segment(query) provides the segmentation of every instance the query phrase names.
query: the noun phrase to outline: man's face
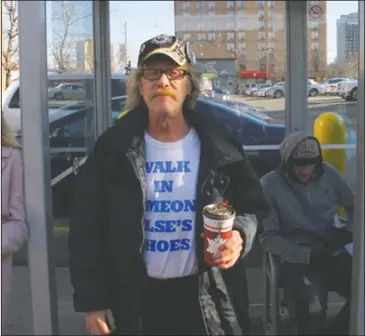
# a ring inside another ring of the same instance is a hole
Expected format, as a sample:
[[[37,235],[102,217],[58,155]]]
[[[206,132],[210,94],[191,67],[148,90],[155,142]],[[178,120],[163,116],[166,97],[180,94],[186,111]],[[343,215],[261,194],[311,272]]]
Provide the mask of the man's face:
[[[190,90],[190,82],[187,74],[184,74],[187,70],[187,66],[177,66],[172,60],[165,58],[152,60],[143,64],[143,73],[139,87],[139,91],[145,102],[151,114],[156,114],[156,116],[164,119],[169,118],[173,118],[182,113],[182,106]],[[167,73],[161,73],[160,70],[167,71]]]
[[[309,164],[311,165],[294,165],[293,168],[294,175],[302,182],[307,182],[311,177],[315,168],[315,165],[313,164]]]

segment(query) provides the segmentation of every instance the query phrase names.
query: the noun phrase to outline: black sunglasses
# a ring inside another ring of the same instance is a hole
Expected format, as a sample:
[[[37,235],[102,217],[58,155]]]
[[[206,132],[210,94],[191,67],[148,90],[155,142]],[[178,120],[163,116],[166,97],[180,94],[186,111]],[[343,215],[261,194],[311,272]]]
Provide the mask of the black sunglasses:
[[[161,78],[162,74],[165,74],[168,79],[171,80],[179,80],[183,79],[186,75],[189,75],[189,72],[185,70],[181,69],[169,69],[165,70],[157,69],[143,69],[142,72],[142,77],[146,79],[147,80],[158,80]]]

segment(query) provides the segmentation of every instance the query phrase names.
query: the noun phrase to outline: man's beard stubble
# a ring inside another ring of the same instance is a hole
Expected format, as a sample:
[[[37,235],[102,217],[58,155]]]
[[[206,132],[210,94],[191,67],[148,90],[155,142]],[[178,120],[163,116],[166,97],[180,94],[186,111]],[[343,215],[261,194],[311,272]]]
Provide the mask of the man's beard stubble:
[[[169,129],[170,125],[171,122],[176,118],[178,114],[177,111],[173,111],[163,110],[158,112],[157,113],[157,117],[155,120],[156,126],[158,126],[161,130],[166,131]]]

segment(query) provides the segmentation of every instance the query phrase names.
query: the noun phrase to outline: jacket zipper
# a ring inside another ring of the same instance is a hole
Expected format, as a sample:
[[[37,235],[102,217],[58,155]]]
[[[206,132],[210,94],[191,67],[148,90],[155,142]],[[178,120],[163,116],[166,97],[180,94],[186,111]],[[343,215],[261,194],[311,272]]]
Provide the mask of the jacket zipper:
[[[140,182],[140,186],[142,195],[143,202],[142,200],[142,206],[143,214],[141,219],[142,237],[142,241],[140,245],[140,252],[143,256],[144,247],[145,235],[143,222],[145,210],[145,192],[143,186],[142,188],[142,184],[139,172],[134,157],[138,157],[138,153],[134,151],[127,153],[128,159],[129,160],[132,166],[136,176]]]

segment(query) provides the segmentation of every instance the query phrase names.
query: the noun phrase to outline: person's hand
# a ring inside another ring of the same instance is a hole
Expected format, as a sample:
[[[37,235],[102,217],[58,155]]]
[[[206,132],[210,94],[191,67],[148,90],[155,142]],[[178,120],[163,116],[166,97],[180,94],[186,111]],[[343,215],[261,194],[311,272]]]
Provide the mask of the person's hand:
[[[104,310],[92,312],[87,312],[85,315],[85,321],[87,330],[93,335],[107,335],[111,334],[111,332],[115,330],[115,322],[114,317],[110,309],[106,309],[108,310]]]
[[[240,234],[237,230],[233,230],[231,239],[228,240],[219,247],[219,252],[213,255],[213,259],[217,266],[221,269],[227,269],[233,266],[237,261],[240,256],[241,252],[243,248],[243,240]]]

